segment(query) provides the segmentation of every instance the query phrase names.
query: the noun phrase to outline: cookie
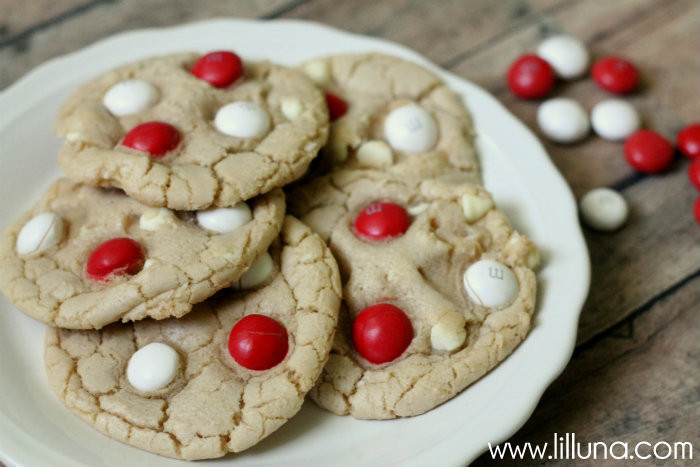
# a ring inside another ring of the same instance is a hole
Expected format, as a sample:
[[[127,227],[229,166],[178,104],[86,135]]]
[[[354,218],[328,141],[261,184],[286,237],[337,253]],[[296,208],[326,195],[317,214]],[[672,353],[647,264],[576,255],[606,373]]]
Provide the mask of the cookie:
[[[326,239],[338,262],[344,284],[338,330],[329,361],[311,396],[321,407],[337,414],[366,419],[387,419],[421,414],[453,397],[504,359],[527,336],[535,304],[536,278],[533,269],[539,261],[537,249],[527,238],[515,231],[484,188],[458,180],[453,176],[424,180],[417,187],[379,171],[336,170],[332,174],[318,179],[304,196],[289,197],[291,210]]]
[[[473,126],[462,99],[431,72],[420,66],[393,56],[372,53],[366,54],[329,56],[312,60],[299,66],[325,91],[330,112],[331,126],[328,142],[322,151],[321,172],[330,166],[382,169],[400,176],[422,177],[423,164],[430,163],[429,159],[439,159],[448,170],[460,170],[469,174],[473,182],[480,182],[478,162],[473,144]]]
[[[247,449],[280,427],[301,408],[305,395],[317,379],[330,351],[340,300],[340,282],[336,264],[325,244],[305,226],[295,219],[287,217],[280,238],[270,249],[267,273],[257,275],[254,289],[236,291],[229,289],[198,305],[184,318],[159,321],[147,320],[126,324],[116,323],[98,331],[80,331],[49,328],[46,335],[45,362],[50,385],[69,409],[107,435],[140,448],[166,456],[189,459],[213,458]]]
[[[82,86],[61,107],[54,125],[54,134],[66,140],[58,155],[58,163],[71,180],[95,186],[118,187],[145,204],[179,210],[197,210],[212,206],[227,207],[282,186],[300,177],[326,140],[328,128],[327,108],[322,94],[303,73],[270,63],[241,62],[234,53],[216,52],[205,56],[189,53],[150,58],[115,69]],[[297,110],[293,113],[283,110],[290,106]]]
[[[158,319],[187,314],[192,307],[239,278],[276,237],[284,217],[284,194],[278,189],[251,201],[231,208],[188,213],[148,207],[117,190],[90,187],[62,179],[52,185],[37,204],[10,226],[0,241],[0,289],[11,302],[29,316],[47,324],[69,328],[98,328],[116,321],[132,321],[150,317]]]

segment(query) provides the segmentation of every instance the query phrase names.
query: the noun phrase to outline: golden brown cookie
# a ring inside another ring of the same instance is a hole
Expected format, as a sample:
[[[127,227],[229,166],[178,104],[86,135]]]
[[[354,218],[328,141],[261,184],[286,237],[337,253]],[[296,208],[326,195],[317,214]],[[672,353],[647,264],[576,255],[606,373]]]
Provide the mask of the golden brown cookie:
[[[276,237],[284,219],[284,196],[279,189],[250,201],[250,207],[243,203],[233,208],[196,213],[176,212],[163,208],[150,208],[114,189],[95,188],[60,179],[52,185],[37,204],[10,226],[0,241],[0,289],[12,303],[29,316],[47,324],[78,329],[98,328],[116,321],[132,321],[150,317],[159,319],[187,314],[192,307],[239,278]],[[232,221],[227,224],[220,219]]]
[[[213,458],[247,449],[276,430],[301,408],[305,395],[317,379],[330,351],[340,300],[340,282],[336,263],[326,245],[301,222],[287,217],[279,240],[271,248],[272,267],[267,276],[256,288],[239,292],[229,289],[199,305],[184,318],[159,321],[147,320],[127,324],[115,323],[99,331],[77,331],[49,328],[46,336],[45,363],[50,384],[69,409],[107,435],[136,447],[170,457],[193,459]]]
[[[515,231],[484,188],[465,182],[465,174],[450,174],[414,184],[379,171],[336,170],[288,196],[290,209],[327,241],[338,262],[343,280],[343,297],[337,334],[329,361],[311,396],[320,406],[337,414],[349,414],[357,418],[384,419],[422,414],[453,397],[504,359],[527,335],[535,305],[536,279],[533,270],[539,259],[536,247],[524,236]]]
[[[423,67],[396,57],[376,53],[327,56],[306,62],[299,67],[325,91],[330,112],[331,126],[328,142],[322,152],[320,164],[337,167],[382,169],[397,176],[421,178],[424,164],[442,163],[443,171],[459,170],[468,174],[474,183],[480,182],[479,167],[473,143],[473,129],[471,119],[460,96],[456,94],[438,77]]]
[[[202,57],[189,53],[150,58],[117,68],[82,86],[61,106],[53,131],[66,142],[59,152],[59,164],[71,179],[88,185],[118,187],[145,204],[181,210],[203,209],[212,206],[228,207],[286,184],[300,177],[326,140],[328,128],[327,108],[322,94],[303,73],[270,63],[239,63],[238,75],[229,76],[233,81],[218,81],[217,68],[200,67],[202,63],[213,65],[226,63],[224,58],[236,55],[229,52],[216,52]],[[293,106],[296,112],[283,111]]]

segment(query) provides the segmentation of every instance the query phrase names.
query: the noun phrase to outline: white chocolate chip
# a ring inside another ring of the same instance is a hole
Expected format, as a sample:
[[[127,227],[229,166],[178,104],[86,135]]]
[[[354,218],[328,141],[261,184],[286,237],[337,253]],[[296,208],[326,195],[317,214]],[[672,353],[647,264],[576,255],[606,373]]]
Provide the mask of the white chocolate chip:
[[[45,212],[36,215],[24,225],[18,235],[16,243],[16,248],[19,255],[30,255],[37,254],[56,244],[62,239],[64,231],[64,224],[62,218],[53,212]]]
[[[151,231],[156,231],[168,224],[174,224],[175,220],[175,216],[173,212],[166,208],[148,208],[141,216],[139,220],[139,225],[142,230]]]
[[[220,108],[215,117],[214,124],[218,131],[231,136],[242,138],[252,138],[259,137],[265,134],[269,129],[271,121],[267,111],[257,104],[252,102],[239,101],[228,104]]]
[[[252,220],[252,213],[249,206],[244,202],[238,202],[235,206],[228,208],[214,208],[202,211],[198,211],[196,215],[198,223],[204,228],[211,231],[219,233],[224,233],[231,232],[243,226]]]
[[[429,206],[429,203],[419,203],[419,204],[411,206],[410,205],[407,209],[408,214],[412,216],[416,216],[426,211]]]
[[[127,377],[131,385],[138,390],[146,392],[158,390],[163,388],[169,384],[177,375],[180,364],[180,358],[178,353],[170,346],[162,343],[151,343],[136,351],[130,359],[127,368]]]
[[[330,65],[324,60],[318,59],[307,62],[303,67],[305,73],[316,85],[323,87],[330,83],[331,75]]]
[[[470,298],[479,305],[492,308],[498,308],[506,306],[513,302],[517,296],[518,292],[518,283],[516,278],[512,271],[506,266],[494,260],[480,260],[469,267],[465,272],[463,278],[465,288]]]
[[[282,113],[288,121],[292,121],[296,119],[304,110],[304,106],[302,102],[297,98],[283,98],[281,102],[281,111]]]
[[[472,223],[482,218],[494,205],[492,200],[493,199],[472,194],[464,194],[461,198],[460,203],[467,222]]]
[[[466,332],[464,327],[454,327],[442,322],[439,322],[431,328],[430,338],[432,348],[436,350],[452,351],[460,347],[464,342],[466,338]]]
[[[76,142],[80,140],[81,140],[82,136],[81,133],[77,132],[71,132],[66,135],[66,137],[67,141],[72,142]]]
[[[146,269],[150,267],[154,264],[155,264],[154,260],[149,258],[144,262],[143,269]]]
[[[313,152],[317,151],[317,143],[312,141],[312,142],[307,143],[304,147],[304,150],[307,152]]]
[[[393,154],[391,149],[388,144],[383,141],[377,140],[364,142],[358,149],[356,155],[358,161],[361,166],[364,166],[380,168],[389,166],[393,164]]]
[[[116,84],[111,87],[104,96],[103,103],[108,110],[115,116],[120,116],[138,113],[154,105],[159,100],[159,94],[154,85],[146,81],[138,79],[130,79]]]
[[[272,258],[268,252],[264,252],[260,257],[259,256],[237,283],[233,284],[233,288],[246,289],[252,288],[265,282],[274,271],[274,263]]]

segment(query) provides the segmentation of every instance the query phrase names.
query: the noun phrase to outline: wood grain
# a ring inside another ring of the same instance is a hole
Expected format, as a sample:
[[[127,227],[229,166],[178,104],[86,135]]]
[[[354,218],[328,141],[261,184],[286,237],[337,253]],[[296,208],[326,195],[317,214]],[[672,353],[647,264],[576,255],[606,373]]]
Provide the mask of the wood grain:
[[[700,277],[696,277],[643,313],[634,316],[612,329],[610,333],[578,350],[562,376],[547,390],[533,416],[510,441],[514,443],[553,443],[553,433],[576,433],[576,438],[583,442],[627,442],[631,445],[644,441],[652,443],[688,441],[694,444],[694,459],[640,462],[608,460],[587,460],[493,461],[487,452],[474,463],[473,467],[512,465],[620,466],[630,465],[696,466],[700,445],[700,426],[697,422],[700,411],[700,345],[700,307]]]
[[[93,2],[89,0],[35,0],[31,1],[21,0],[3,0],[0,4],[0,44],[26,33],[58,17],[76,12],[88,6]]]

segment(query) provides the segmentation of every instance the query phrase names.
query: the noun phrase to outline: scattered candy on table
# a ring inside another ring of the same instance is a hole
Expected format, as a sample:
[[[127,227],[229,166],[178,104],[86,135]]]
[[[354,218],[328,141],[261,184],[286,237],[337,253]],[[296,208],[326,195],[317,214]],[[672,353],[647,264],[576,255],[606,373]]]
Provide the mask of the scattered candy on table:
[[[596,188],[586,193],[580,200],[580,209],[582,217],[586,224],[595,229],[600,231],[609,232],[619,229],[625,222],[628,216],[628,206],[626,201],[622,195],[616,191],[608,188]]]
[[[561,143],[571,143],[579,141],[585,137],[590,131],[590,126],[587,112],[584,109],[579,103],[571,99],[565,98],[555,98],[546,101],[540,105],[537,115],[537,121],[540,128],[545,135],[554,141]]]
[[[130,384],[138,390],[146,392],[156,391],[165,387],[173,381],[177,375],[180,367],[180,356],[173,348],[166,344],[154,342],[146,345],[135,352],[130,359],[127,366],[127,378]]]
[[[556,76],[552,67],[548,62],[536,55],[532,54],[527,54],[517,59],[511,66],[507,74],[507,83],[512,93],[518,97],[526,99],[535,99],[545,97],[551,92],[556,80]]]
[[[640,128],[641,120],[639,114],[636,110],[633,105],[626,101],[619,99],[607,99],[600,102],[593,107],[591,114],[591,123],[594,130],[598,135],[605,139],[613,141],[620,141],[625,139]]]
[[[541,42],[537,49],[537,55],[549,63],[556,73],[558,77],[568,80],[577,78],[585,74],[588,69],[589,63],[589,54],[583,42],[569,35],[556,35],[548,38]]]
[[[700,156],[700,123],[693,123],[683,128],[677,135],[677,145],[680,151],[685,155],[692,158]]]
[[[615,56],[610,56],[597,60],[594,64],[592,68],[591,74],[595,82],[602,88],[610,92],[618,94],[627,94],[637,89],[639,82],[639,73],[636,67],[630,62],[623,58]]]
[[[381,303],[364,309],[358,315],[353,324],[353,341],[356,349],[360,355],[371,363],[380,364],[392,361],[399,357],[408,347],[413,339],[414,333],[410,320],[402,310],[395,306],[387,303]]]
[[[228,347],[230,354],[238,364],[248,369],[259,371],[270,369],[280,363],[286,356],[288,352],[288,338],[286,329],[274,319],[264,315],[256,314],[251,314],[244,317],[234,325],[229,336]]]
[[[156,121],[152,121],[137,125],[128,132],[121,142],[123,146],[148,153],[155,158],[163,157],[177,146],[180,141],[180,134],[178,130],[168,123]]]
[[[625,157],[628,163],[634,168],[639,171],[650,174],[660,172],[666,169],[671,164],[674,154],[674,148],[663,136],[651,130],[643,129],[634,133],[625,141],[624,148]]]

